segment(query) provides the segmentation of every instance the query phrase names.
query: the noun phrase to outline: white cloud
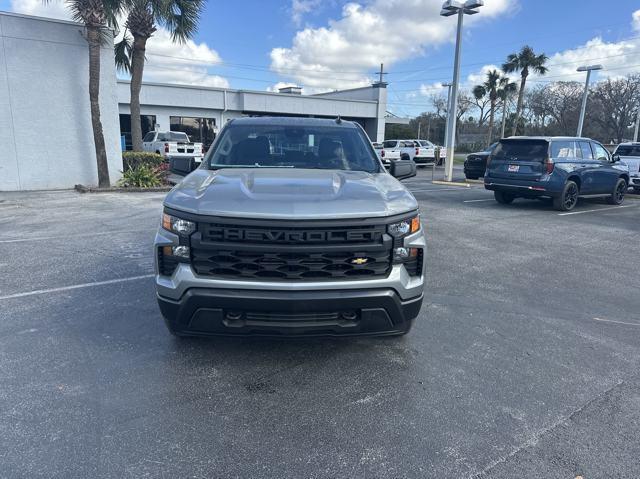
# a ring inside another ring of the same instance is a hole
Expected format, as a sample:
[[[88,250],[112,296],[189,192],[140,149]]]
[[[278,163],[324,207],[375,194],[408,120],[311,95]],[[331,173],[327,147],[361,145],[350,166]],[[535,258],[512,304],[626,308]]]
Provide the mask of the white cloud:
[[[221,63],[221,59],[218,53],[203,42],[199,43],[189,40],[182,44],[173,43],[169,32],[165,29],[159,28],[147,43],[147,60],[145,64],[144,80],[149,81],[229,88],[229,82],[221,76],[208,74],[207,67]]]
[[[291,18],[293,22],[296,26],[300,26],[302,24],[303,18],[305,15],[320,7],[322,0],[292,0],[291,9]]]
[[[640,31],[640,9],[639,9],[632,14],[632,26],[634,30],[639,31]]]
[[[365,73],[383,63],[388,67],[396,62],[424,54],[427,49],[451,41],[454,37],[456,19],[445,19],[440,16],[441,1],[437,0],[373,0],[365,2],[349,3],[343,6],[341,19],[329,21],[327,26],[318,28],[307,27],[297,32],[290,48],[274,48],[271,52],[271,69],[282,75],[293,78],[304,85],[319,88],[345,88],[367,85],[371,80]],[[470,24],[502,14],[514,6],[516,0],[486,0],[486,4],[479,13],[466,21]]]
[[[183,44],[172,43],[169,32],[165,29],[159,28],[147,43],[147,59],[144,76],[145,81],[173,83],[229,88],[229,82],[221,76],[209,74],[207,67],[219,64],[221,59],[218,53],[203,42],[199,44],[190,39]],[[71,15],[63,0],[53,0],[46,5],[40,0],[11,0],[11,7],[14,12],[51,18],[71,20]],[[115,40],[121,39],[122,34]],[[125,22],[120,20],[121,25]]]

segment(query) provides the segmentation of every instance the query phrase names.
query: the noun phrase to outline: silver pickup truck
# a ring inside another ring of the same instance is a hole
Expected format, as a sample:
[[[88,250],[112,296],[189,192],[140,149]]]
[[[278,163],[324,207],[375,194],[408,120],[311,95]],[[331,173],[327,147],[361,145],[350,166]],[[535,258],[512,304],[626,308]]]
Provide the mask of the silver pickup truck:
[[[376,155],[367,136],[359,124],[341,120],[261,117],[236,119],[227,123],[201,164],[166,196],[161,224],[155,238],[156,290],[160,308],[170,332],[178,336],[203,335],[401,335],[407,333],[422,307],[426,245],[416,199],[398,180],[416,175],[416,165],[411,161],[393,162],[387,172]]]
[[[626,164],[629,168],[629,177],[630,175],[629,187],[632,187],[636,193],[640,193],[640,142],[633,143],[622,143],[617,146],[613,153],[613,156],[618,158],[621,162]]]

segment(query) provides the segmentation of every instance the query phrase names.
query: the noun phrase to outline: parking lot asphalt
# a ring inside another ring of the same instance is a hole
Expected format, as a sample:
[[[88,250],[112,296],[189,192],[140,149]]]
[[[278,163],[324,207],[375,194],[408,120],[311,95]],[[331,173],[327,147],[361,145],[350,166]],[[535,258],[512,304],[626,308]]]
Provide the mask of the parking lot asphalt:
[[[430,172],[424,171],[406,183],[419,201],[428,244],[426,302],[412,332],[405,338],[284,340],[250,339],[177,339],[167,334],[154,298],[151,245],[161,212],[162,194],[78,194],[72,191],[0,194],[0,477],[97,477],[494,478],[636,478],[640,476],[640,255],[636,253],[640,228],[640,199],[628,197],[623,208],[612,208],[600,200],[582,200],[572,215],[561,215],[546,202],[517,200],[511,206],[498,205],[481,185],[463,188],[430,184]]]

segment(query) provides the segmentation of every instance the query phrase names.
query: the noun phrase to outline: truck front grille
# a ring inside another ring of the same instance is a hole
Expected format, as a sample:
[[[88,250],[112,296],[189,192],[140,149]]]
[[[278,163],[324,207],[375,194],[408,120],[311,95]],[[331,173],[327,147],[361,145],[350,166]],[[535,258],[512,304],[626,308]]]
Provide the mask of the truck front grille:
[[[391,270],[391,254],[392,240],[385,232],[385,225],[345,227],[280,227],[272,228],[226,224],[199,223],[197,232],[192,237],[192,265],[197,275],[242,279],[288,280],[304,281],[360,279],[387,276]]]

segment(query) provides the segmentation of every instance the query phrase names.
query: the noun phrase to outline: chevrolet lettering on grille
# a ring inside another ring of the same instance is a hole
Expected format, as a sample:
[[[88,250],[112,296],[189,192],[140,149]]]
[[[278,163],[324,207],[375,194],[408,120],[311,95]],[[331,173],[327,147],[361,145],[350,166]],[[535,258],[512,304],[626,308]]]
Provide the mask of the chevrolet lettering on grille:
[[[382,232],[374,230],[279,230],[255,229],[233,228],[210,228],[207,232],[207,239],[218,241],[238,241],[257,242],[280,243],[303,243],[344,242],[371,242],[380,240]]]

